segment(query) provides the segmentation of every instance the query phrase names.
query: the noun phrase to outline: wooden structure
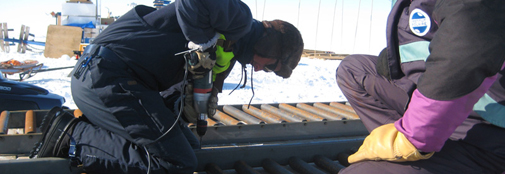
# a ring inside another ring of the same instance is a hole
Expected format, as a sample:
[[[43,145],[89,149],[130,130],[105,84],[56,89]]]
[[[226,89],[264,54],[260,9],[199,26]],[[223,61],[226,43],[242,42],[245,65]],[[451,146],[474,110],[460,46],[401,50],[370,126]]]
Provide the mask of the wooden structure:
[[[74,50],[79,50],[80,45],[82,36],[83,29],[79,27],[63,26],[54,25],[50,25],[47,31],[46,44],[44,54],[45,57],[55,58],[59,58],[63,55],[74,55]]]
[[[326,51],[314,50],[304,49],[303,53],[302,54],[303,57],[314,58],[323,59],[340,60],[349,55],[347,54],[335,54],[334,52],[330,51]]]
[[[4,24],[0,24],[0,46],[2,51],[8,53],[10,50],[10,46],[15,45],[15,43],[18,43],[17,52],[21,53],[25,53],[28,49],[30,51],[32,50],[26,47],[29,45],[36,45],[43,46],[46,44],[43,42],[39,42],[32,40],[34,39],[30,40],[29,39],[30,36],[34,37],[34,35],[29,33],[30,31],[30,27],[23,25],[21,25],[19,39],[11,38],[9,38],[8,33],[8,31],[15,31],[12,29],[8,29],[7,27],[7,23],[2,23]]]
[[[21,25],[19,40],[17,52],[21,53],[25,53],[27,48],[27,43],[23,41],[28,41],[29,34],[30,28],[30,27],[23,25]]]
[[[67,3],[87,3],[91,4],[92,2],[89,0],[68,0]]]
[[[4,39],[8,39],[8,31],[13,31],[7,28],[7,23],[3,23],[1,24],[0,25],[0,46],[2,51],[8,53],[10,50],[10,43]]]

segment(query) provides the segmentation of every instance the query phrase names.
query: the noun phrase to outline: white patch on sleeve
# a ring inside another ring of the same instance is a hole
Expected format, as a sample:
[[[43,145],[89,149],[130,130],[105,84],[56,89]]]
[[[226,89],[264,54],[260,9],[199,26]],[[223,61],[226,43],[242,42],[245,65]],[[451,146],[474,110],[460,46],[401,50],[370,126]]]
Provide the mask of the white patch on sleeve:
[[[414,9],[411,13],[409,19],[409,26],[411,30],[415,35],[420,36],[424,36],[430,31],[431,25],[431,21],[429,16],[427,13],[420,9]]]

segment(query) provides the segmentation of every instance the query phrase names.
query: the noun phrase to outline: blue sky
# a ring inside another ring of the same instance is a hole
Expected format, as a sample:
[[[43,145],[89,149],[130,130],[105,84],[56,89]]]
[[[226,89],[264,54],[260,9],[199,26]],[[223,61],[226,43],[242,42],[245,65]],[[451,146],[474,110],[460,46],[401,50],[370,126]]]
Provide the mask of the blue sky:
[[[391,6],[391,0],[243,0],[250,8],[254,18],[261,20],[268,20],[279,19],[287,21],[298,27],[302,34],[305,44],[305,48],[322,50],[348,54],[355,53],[374,54],[378,54],[385,45],[385,35],[386,19]],[[62,4],[66,2],[65,0],[0,0],[0,22],[7,22],[10,27],[16,30],[9,33],[9,37],[18,37],[20,25],[23,24],[31,27],[31,32],[38,37],[45,37],[48,25],[55,24],[56,19],[50,16],[51,11],[57,12],[61,12],[62,8]],[[131,8],[130,3],[142,4],[152,6],[154,0],[98,0],[101,4],[102,16],[106,17],[107,11],[112,12],[112,16],[120,16]],[[97,0],[91,0],[96,3]]]

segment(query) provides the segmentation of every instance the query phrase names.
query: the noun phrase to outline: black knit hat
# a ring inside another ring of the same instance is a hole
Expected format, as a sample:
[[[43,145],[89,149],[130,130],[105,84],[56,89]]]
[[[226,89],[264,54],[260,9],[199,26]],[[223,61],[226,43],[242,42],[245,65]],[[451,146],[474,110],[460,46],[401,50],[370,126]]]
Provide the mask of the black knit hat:
[[[264,21],[262,22],[265,29],[264,35],[258,40],[254,47],[254,52],[261,57],[275,59],[279,59],[281,64],[281,68],[279,71],[275,71],[276,75],[280,76],[284,78],[289,78],[292,73],[293,69],[297,66],[299,61],[300,61],[304,46],[302,37],[298,29],[291,24],[287,22],[280,20],[275,20],[271,21]]]

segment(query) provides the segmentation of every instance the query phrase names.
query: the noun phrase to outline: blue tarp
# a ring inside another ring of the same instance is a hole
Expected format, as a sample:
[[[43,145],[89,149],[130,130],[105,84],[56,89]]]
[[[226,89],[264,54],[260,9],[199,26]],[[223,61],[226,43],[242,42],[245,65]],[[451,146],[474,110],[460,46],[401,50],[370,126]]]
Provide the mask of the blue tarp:
[[[84,29],[85,28],[96,28],[96,26],[91,22],[87,23],[84,23],[86,24],[80,23],[75,23],[65,24],[65,26],[71,26],[80,27]]]
[[[79,23],[73,23],[67,24],[64,26],[70,26],[81,27],[82,29],[87,28],[96,28],[94,24],[90,21],[90,22],[85,24]],[[84,38],[84,30],[82,33],[82,38],[81,42],[84,43],[90,43],[91,38]]]

